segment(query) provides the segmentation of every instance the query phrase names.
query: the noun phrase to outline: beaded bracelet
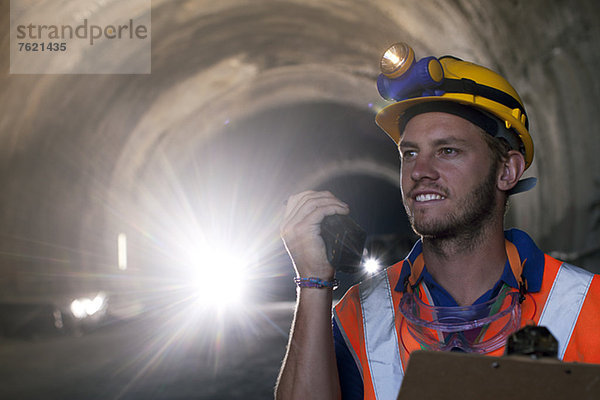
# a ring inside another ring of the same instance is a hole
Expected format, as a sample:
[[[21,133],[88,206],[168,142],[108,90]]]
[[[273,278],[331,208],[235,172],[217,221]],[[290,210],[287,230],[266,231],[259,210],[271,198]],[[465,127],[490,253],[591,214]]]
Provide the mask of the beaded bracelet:
[[[339,286],[339,282],[336,278],[331,281],[326,281],[319,278],[313,277],[306,278],[294,277],[294,281],[298,287],[303,288],[330,288],[335,289]]]

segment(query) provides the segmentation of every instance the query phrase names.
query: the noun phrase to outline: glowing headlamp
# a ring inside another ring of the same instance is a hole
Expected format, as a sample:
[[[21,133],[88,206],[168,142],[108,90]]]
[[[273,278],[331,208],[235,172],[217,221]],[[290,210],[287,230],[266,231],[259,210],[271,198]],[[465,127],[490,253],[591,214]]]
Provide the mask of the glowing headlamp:
[[[415,55],[413,49],[405,43],[396,43],[386,50],[381,59],[380,64],[380,69],[385,76],[391,79],[397,78],[406,72],[414,62]]]
[[[436,87],[440,86],[444,78],[444,74],[442,66],[438,59],[434,57],[427,57],[415,62],[415,57],[413,49],[405,43],[396,43],[387,50],[382,57],[380,64],[380,68],[383,73],[378,76],[377,84],[379,92],[384,99],[399,101],[416,96],[439,95],[443,94],[435,92]]]

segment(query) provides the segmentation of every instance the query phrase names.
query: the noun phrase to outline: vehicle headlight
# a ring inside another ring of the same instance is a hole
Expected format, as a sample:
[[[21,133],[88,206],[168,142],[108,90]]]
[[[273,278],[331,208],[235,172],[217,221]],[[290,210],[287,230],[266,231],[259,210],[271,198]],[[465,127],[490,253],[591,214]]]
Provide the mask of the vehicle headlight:
[[[75,318],[82,319],[91,316],[95,314],[104,308],[106,303],[106,295],[103,293],[99,293],[93,298],[79,298],[72,301],[70,308],[72,313]]]

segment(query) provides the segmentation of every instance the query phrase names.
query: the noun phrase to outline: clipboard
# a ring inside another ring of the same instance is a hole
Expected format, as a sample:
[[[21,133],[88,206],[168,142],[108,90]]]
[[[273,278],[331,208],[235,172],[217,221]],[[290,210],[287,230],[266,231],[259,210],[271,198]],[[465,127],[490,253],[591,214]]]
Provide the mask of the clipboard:
[[[440,400],[479,400],[483,399],[540,400],[566,399],[571,400],[600,400],[600,364],[566,363],[550,358],[533,359],[527,356],[513,356],[493,357],[468,353],[439,352],[431,351],[415,351],[410,358],[397,400],[435,399]]]

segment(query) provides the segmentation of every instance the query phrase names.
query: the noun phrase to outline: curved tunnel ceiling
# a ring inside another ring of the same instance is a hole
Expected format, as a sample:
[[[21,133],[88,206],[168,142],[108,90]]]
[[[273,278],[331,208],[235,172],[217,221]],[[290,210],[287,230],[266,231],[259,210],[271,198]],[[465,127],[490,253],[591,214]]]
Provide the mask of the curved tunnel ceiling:
[[[450,54],[486,65],[507,76],[520,93],[528,110],[536,149],[535,162],[528,173],[539,178],[538,188],[515,198],[509,212],[510,223],[528,230],[545,250],[560,250],[575,258],[600,244],[600,143],[596,119],[600,103],[600,77],[594,72],[600,63],[600,6],[593,0],[571,2],[523,1],[275,1],[191,1],[152,1],[152,74],[144,75],[9,75],[7,58],[2,58],[0,131],[4,145],[0,151],[3,190],[0,196],[3,244],[0,265],[9,273],[16,264],[33,272],[49,268],[57,275],[73,269],[98,272],[114,264],[116,234],[126,231],[140,249],[152,249],[166,259],[181,237],[193,237],[184,225],[189,223],[237,232],[242,224],[260,247],[281,251],[276,231],[282,202],[291,192],[324,186],[341,177],[370,177],[396,187],[397,157],[393,144],[373,123],[374,113],[384,105],[375,88],[379,56],[388,45],[399,40],[410,42],[418,56]],[[8,55],[8,0],[2,3],[1,49]],[[578,260],[589,266],[599,259],[598,252]],[[147,254],[137,259],[140,264],[156,256]]]

